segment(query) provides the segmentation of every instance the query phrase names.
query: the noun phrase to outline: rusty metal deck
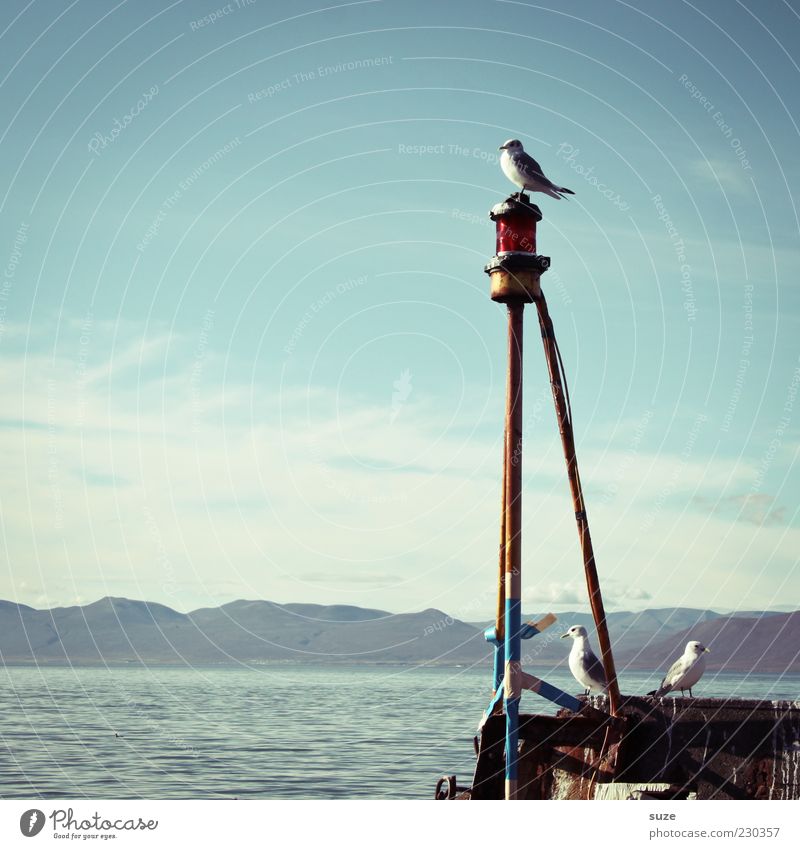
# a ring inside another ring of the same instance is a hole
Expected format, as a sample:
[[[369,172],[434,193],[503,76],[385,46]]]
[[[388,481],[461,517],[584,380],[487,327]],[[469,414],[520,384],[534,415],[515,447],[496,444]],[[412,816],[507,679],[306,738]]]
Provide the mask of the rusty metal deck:
[[[519,798],[536,799],[641,798],[690,799],[800,799],[800,701],[760,701],[756,700],[623,697],[619,719],[613,720],[586,704],[578,715],[563,710],[556,716],[520,715]],[[502,799],[504,794],[504,763],[505,717],[501,714],[489,717],[483,729],[472,787],[461,796],[476,799]]]

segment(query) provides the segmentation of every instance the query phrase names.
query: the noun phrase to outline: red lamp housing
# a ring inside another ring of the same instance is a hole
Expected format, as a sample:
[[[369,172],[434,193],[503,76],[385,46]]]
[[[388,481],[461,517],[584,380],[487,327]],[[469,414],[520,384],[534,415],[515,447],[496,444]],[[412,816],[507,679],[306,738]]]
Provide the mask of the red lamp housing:
[[[505,201],[494,206],[490,212],[490,218],[496,222],[496,251],[498,255],[510,252],[536,253],[536,223],[541,220],[542,216],[538,206],[524,203],[510,198]]]
[[[540,209],[535,204],[531,204],[528,195],[521,193],[493,206],[489,214],[496,225],[496,254],[485,269],[491,280],[491,296],[494,301],[509,303],[516,301],[529,302],[536,299],[540,292],[540,276],[549,266],[549,258],[536,255],[536,227],[542,216]]]

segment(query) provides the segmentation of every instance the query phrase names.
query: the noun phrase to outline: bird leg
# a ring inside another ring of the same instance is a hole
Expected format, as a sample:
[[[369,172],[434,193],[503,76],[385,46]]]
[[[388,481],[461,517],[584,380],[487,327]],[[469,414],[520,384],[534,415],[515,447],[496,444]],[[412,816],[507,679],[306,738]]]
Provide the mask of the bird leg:
[[[692,698],[693,698],[692,690],[690,686],[689,691],[689,697]]]

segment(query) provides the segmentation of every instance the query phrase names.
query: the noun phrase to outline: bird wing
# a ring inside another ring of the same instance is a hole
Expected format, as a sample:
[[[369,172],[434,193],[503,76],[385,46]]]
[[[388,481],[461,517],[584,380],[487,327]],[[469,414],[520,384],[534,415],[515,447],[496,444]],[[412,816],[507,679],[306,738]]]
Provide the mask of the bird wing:
[[[665,686],[670,687],[677,682],[682,675],[686,672],[686,668],[683,657],[682,657],[675,661],[672,665],[662,680],[660,689],[664,688]]]
[[[532,158],[529,154],[523,152],[513,157],[517,168],[529,178],[548,186],[555,186],[550,180],[544,176],[542,169],[538,162]]]
[[[589,677],[593,680],[602,683],[605,687],[607,684],[604,667],[601,662],[593,652],[589,651],[585,656],[586,671]]]

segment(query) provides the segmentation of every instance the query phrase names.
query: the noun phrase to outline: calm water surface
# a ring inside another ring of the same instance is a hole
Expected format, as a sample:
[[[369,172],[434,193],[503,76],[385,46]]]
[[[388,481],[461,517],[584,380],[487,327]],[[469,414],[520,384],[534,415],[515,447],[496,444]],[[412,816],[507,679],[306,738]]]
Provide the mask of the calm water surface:
[[[192,669],[0,668],[0,798],[431,798],[436,779],[443,773],[458,775],[460,783],[469,784],[474,767],[472,737],[488,698],[488,669],[281,666],[277,667]],[[708,675],[695,690],[696,696],[798,699],[800,677]],[[643,693],[657,685],[656,676],[626,674],[622,682],[624,693]],[[527,692],[522,699],[526,712],[552,712],[548,703]],[[572,693],[578,690],[572,677],[555,671],[546,679]]]

